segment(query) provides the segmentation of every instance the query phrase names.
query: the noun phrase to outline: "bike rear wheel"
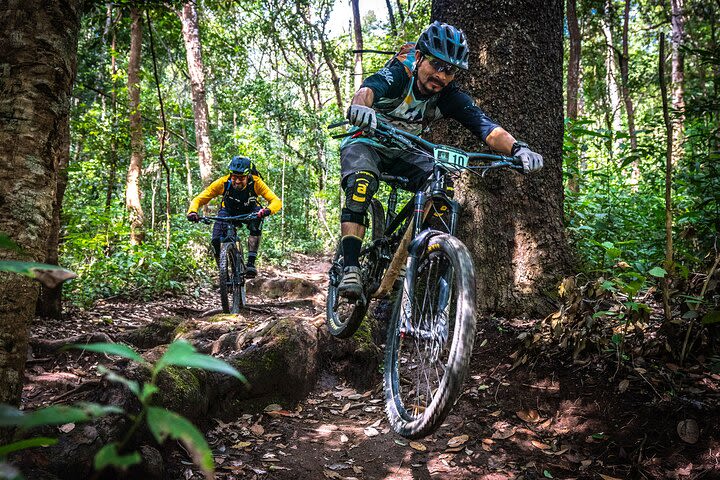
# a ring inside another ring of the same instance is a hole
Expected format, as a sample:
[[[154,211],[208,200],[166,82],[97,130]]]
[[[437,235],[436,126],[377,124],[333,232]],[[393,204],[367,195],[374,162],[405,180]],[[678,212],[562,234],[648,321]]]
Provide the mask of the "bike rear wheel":
[[[361,274],[364,291],[363,298],[355,301],[350,301],[339,296],[337,290],[343,275],[343,260],[342,243],[338,241],[329,275],[329,283],[326,301],[326,324],[330,333],[339,338],[349,338],[356,332],[365,316],[369,306],[368,289],[368,272],[371,266],[367,264],[377,260],[373,257],[364,256],[360,258],[361,267]],[[362,250],[366,249],[372,241],[382,237],[384,229],[385,218],[383,208],[378,200],[372,199],[368,211],[369,223],[365,238],[371,241],[363,243]]]
[[[229,242],[221,243],[221,249],[219,263],[219,277],[221,304],[224,313],[239,313],[241,307],[246,306],[246,295],[244,277],[245,266],[241,256],[234,243]]]
[[[468,369],[476,332],[474,267],[467,247],[456,238],[446,234],[438,234],[431,237],[427,246],[407,271],[403,289],[396,302],[388,331],[384,370],[384,385],[387,415],[391,426],[398,434],[411,439],[424,437],[438,428],[449,412],[461,391],[464,378]]]

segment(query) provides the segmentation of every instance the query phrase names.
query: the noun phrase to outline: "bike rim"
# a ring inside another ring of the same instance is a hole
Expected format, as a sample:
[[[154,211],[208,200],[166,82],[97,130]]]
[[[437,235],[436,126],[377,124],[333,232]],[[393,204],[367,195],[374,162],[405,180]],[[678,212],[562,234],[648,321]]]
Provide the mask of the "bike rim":
[[[432,405],[444,390],[453,353],[457,308],[457,290],[454,286],[454,270],[450,257],[442,251],[436,251],[420,259],[415,276],[415,281],[411,299],[405,289],[400,305],[397,355],[395,361],[396,369],[394,383],[398,411],[405,421],[414,421],[423,417],[426,411],[433,411]]]

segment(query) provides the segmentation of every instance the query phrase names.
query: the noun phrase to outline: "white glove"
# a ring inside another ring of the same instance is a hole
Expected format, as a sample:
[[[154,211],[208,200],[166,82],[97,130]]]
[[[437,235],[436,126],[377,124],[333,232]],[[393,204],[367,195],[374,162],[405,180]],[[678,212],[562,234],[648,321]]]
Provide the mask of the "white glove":
[[[543,166],[543,157],[539,154],[533,151],[526,147],[520,147],[514,154],[514,156],[521,159],[523,164],[523,172],[528,173],[533,171],[540,170]]]
[[[367,129],[372,132],[377,126],[377,120],[375,111],[371,108],[363,105],[353,104],[348,109],[346,117],[351,124],[362,129]]]

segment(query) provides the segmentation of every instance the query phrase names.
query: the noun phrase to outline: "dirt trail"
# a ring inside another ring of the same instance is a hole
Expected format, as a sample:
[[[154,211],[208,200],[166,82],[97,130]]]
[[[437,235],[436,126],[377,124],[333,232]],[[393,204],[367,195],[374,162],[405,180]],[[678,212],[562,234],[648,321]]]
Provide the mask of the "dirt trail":
[[[607,479],[620,478],[720,478],[720,375],[695,367],[687,370],[644,359],[644,365],[615,373],[616,365],[610,353],[584,365],[573,365],[564,354],[539,357],[512,371],[518,334],[529,330],[534,323],[488,318],[480,322],[472,364],[463,394],[443,426],[434,435],[413,443],[391,432],[385,419],[380,371],[374,388],[359,392],[328,372],[322,375],[308,398],[296,405],[268,405],[262,413],[249,413],[228,424],[213,418],[206,433],[213,450],[219,479],[249,478],[266,479],[483,479],[487,480],[553,478]],[[192,318],[217,307],[217,293],[206,290],[199,298],[170,296],[147,303],[134,303],[118,299],[100,302],[90,311],[72,311],[62,323],[44,320],[35,323],[32,336],[48,339],[100,331],[112,335],[141,326],[155,318],[175,315]],[[317,323],[323,320],[327,260],[295,255],[290,265],[282,270],[265,270],[249,291],[250,314],[259,320],[292,315]],[[23,399],[25,409],[60,400],[81,384],[99,378],[89,355],[73,353],[29,360]],[[177,453],[167,478],[188,479],[202,478],[187,456]],[[681,440],[677,432],[678,421],[695,421],[700,433],[694,445]],[[306,291],[287,289],[287,279],[304,279],[317,288]]]

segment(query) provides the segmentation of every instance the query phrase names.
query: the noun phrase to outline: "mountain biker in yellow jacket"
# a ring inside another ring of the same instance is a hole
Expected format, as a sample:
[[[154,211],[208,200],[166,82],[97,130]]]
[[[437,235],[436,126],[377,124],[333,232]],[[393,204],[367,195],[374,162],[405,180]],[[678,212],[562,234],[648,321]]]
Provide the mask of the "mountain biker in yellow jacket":
[[[187,220],[194,222],[199,221],[198,209],[214,198],[222,196],[220,209],[218,213],[218,217],[236,216],[256,212],[258,219],[246,224],[249,231],[248,242],[248,253],[246,277],[251,279],[258,273],[255,264],[262,231],[263,218],[278,212],[282,207],[282,201],[267,185],[259,175],[250,159],[246,157],[237,156],[232,158],[228,166],[230,173],[216,180],[191,201],[187,214]],[[216,260],[220,257],[220,239],[227,234],[228,223],[222,222],[215,222],[212,234],[212,244]],[[257,200],[259,196],[265,199],[268,203],[268,207],[262,208]]]
[[[353,127],[351,134],[360,130],[372,131],[377,125],[377,118],[419,136],[432,121],[443,117],[455,119],[497,152],[521,158],[525,173],[543,168],[543,160],[541,155],[531,150],[527,144],[517,141],[512,135],[490,119],[453,80],[459,71],[468,69],[469,48],[463,32],[453,26],[436,21],[423,31],[413,48],[409,50],[405,61],[396,58],[386,66],[366,79],[354,96],[347,112],[347,118]],[[341,226],[344,272],[337,292],[342,296],[356,300],[362,295],[359,262],[366,213],[371,200],[378,188],[380,173],[406,177],[411,181],[407,189],[414,191],[421,187],[433,168],[433,160],[425,156],[380,144],[371,137],[352,135],[341,143],[341,165],[342,187],[345,191],[346,202],[341,214]]]

